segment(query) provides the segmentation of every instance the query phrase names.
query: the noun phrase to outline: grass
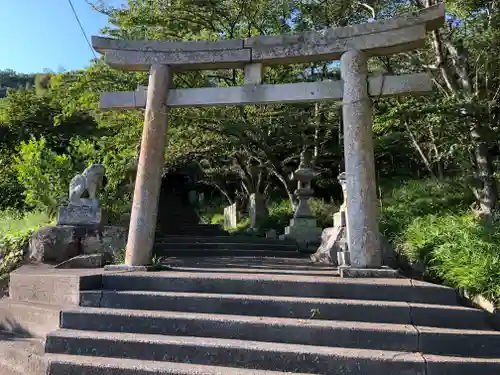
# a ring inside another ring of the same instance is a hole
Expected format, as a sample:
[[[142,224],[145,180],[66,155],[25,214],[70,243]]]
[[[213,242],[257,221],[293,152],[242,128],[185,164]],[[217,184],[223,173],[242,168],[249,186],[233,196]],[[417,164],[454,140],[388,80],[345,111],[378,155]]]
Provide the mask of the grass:
[[[465,289],[473,295],[481,294],[493,302],[500,303],[500,223],[488,223],[480,220],[472,215],[469,207],[473,201],[471,193],[458,181],[450,181],[422,180],[424,181],[411,181],[392,191],[385,199],[380,226],[383,232],[393,244],[398,252],[406,257],[412,262],[418,262],[424,266],[428,275],[452,287]]]
[[[38,212],[29,212],[24,214],[13,211],[0,212],[0,279],[3,279],[22,262],[32,233],[41,227],[51,223],[51,221],[46,213]]]

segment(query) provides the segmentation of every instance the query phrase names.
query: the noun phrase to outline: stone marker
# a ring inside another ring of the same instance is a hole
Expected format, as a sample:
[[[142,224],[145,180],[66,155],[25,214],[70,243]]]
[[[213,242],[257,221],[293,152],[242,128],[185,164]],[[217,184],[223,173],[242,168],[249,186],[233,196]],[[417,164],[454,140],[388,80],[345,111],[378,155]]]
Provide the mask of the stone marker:
[[[248,209],[250,220],[250,229],[256,229],[261,221],[268,218],[269,212],[264,198],[261,194],[257,193],[252,193],[249,198],[249,205]]]
[[[224,227],[229,228],[237,228],[238,216],[237,208],[236,207],[236,203],[234,203],[224,208]]]

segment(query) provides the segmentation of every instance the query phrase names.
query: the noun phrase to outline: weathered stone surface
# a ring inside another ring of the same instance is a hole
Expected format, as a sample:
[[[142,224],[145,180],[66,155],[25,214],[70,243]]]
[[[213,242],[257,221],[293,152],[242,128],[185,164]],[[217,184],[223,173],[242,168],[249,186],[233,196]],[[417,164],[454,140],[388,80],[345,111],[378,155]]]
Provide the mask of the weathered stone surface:
[[[224,227],[229,228],[237,228],[238,216],[237,207],[236,203],[233,203],[233,204],[224,208]]]
[[[42,228],[33,234],[30,240],[29,247],[29,261],[35,263],[47,263],[62,262],[81,253],[80,239],[75,230],[75,227],[69,226],[57,226],[55,227],[46,227]]]
[[[348,204],[347,205],[347,230],[351,264],[355,268],[378,268],[382,265],[377,218],[378,214],[373,140],[372,131],[372,108],[366,84],[367,74],[367,54],[359,51],[348,51],[341,58],[341,72],[344,83],[343,114],[344,130],[344,149]]]
[[[300,33],[275,36],[257,36],[246,39],[244,43],[245,47],[269,46],[290,45],[300,43],[306,43],[317,44],[321,43],[326,44],[333,42],[338,39],[351,38],[351,37],[378,33],[403,28],[410,27],[415,25],[424,24],[429,31],[439,28],[444,22],[444,17],[445,13],[444,4],[438,5],[414,12],[409,12],[400,16],[388,19],[379,20],[375,22],[366,23],[339,28],[333,28],[320,31],[309,31]]]
[[[78,205],[68,205],[70,206],[61,207],[59,213],[57,225],[82,225],[99,226],[105,223],[105,215],[103,215],[103,210],[100,208],[92,206]]]
[[[317,223],[315,218],[295,218],[290,220],[290,225],[285,228],[285,233],[279,239],[292,239],[296,240],[300,248],[310,250],[311,246],[313,246],[315,250],[321,241],[322,228],[317,227]]]
[[[329,101],[341,100],[343,95],[343,81],[333,81],[311,82],[269,85],[249,84],[239,87],[194,88],[184,89],[171,89],[168,96],[167,107],[193,107],[240,105]],[[432,77],[427,73],[419,73],[395,76],[373,76],[368,78],[369,96],[381,97],[406,94],[424,94],[432,91]],[[109,92],[101,94],[100,105],[101,109],[119,108],[124,109],[145,108],[147,88],[140,88],[136,91],[124,92]]]
[[[341,227],[333,227],[324,229],[321,235],[321,244],[317,250],[316,253],[311,256],[311,260],[316,263],[319,263],[336,265],[338,264],[337,253],[341,250],[339,246],[339,241],[345,237],[345,228]]]
[[[264,197],[260,194],[254,194],[256,193],[250,195],[248,212],[250,217],[250,228],[252,229],[256,228],[261,220],[267,219],[269,213]]]
[[[141,51],[146,52],[157,51],[166,52],[179,51],[183,52],[202,51],[230,50],[243,48],[243,40],[234,39],[214,41],[172,41],[142,40],[127,40],[113,39],[104,37],[92,36],[92,45],[99,53],[103,54],[107,50],[118,50]]]
[[[167,52],[154,52],[119,50],[107,50],[105,53],[105,62],[113,67],[129,71],[147,71],[155,64],[168,65],[178,71],[189,70],[200,70],[240,68],[252,61],[251,50],[242,48],[240,49],[199,51],[184,51],[180,50]]]
[[[266,64],[308,62],[337,59],[346,51],[350,49],[366,50],[372,55],[392,54],[410,50],[423,45],[427,31],[437,29],[444,21],[444,6],[440,5],[390,19],[339,28],[277,36],[260,36],[244,40],[211,42],[207,41],[191,42],[151,41],[124,41],[93,37],[94,48],[105,55],[106,62],[113,66],[127,70],[140,70],[147,71],[152,64],[169,64],[178,69],[206,69],[237,68],[248,64],[262,61]]]
[[[383,268],[370,269],[368,268],[357,268],[345,266],[339,268],[340,276],[344,278],[399,278],[400,276],[398,271],[393,269],[383,267]]]
[[[367,51],[371,56],[388,55],[408,51],[425,46],[426,30],[425,25],[420,25],[377,33],[330,40],[325,40],[321,34],[318,34],[318,42],[301,42],[289,44],[284,44],[272,46],[256,46],[252,47],[252,62],[264,62],[269,65],[274,64],[284,64],[303,63],[327,60],[338,60],[344,52],[352,49]]]
[[[124,227],[114,226],[106,226],[101,229],[100,236],[100,246],[99,251],[92,251],[84,245],[84,253],[89,254],[93,252],[103,252],[108,253],[114,255],[118,252],[122,250],[126,247],[128,235],[128,229]]]
[[[244,83],[245,85],[252,84],[262,84],[263,76],[263,64],[261,63],[253,63],[255,64],[251,64],[245,65],[244,70]]]
[[[60,269],[79,269],[96,268],[100,268],[104,267],[107,263],[111,262],[112,258],[110,254],[106,253],[100,253],[102,254],[97,254],[79,255],[57,265],[55,268]]]
[[[97,194],[102,185],[105,172],[105,167],[99,164],[93,163],[80,174],[75,175],[69,184],[69,201],[71,206],[89,206],[95,208],[99,208],[99,201],[97,198]]]
[[[149,78],[148,96],[142,136],[140,156],[138,162],[133,202],[132,207],[125,263],[130,266],[138,266],[150,264],[154,242],[155,233],[158,216],[158,209],[164,161],[164,152],[167,135],[167,117],[168,109],[166,105],[168,91],[172,78],[172,72],[169,66],[156,64],[151,67]]]
[[[42,228],[33,234],[30,240],[29,249],[29,261],[32,263],[60,263],[68,260],[78,255],[100,253],[113,255],[125,247],[127,236],[127,229],[122,227],[104,227],[101,229],[94,227],[70,226],[52,226]]]

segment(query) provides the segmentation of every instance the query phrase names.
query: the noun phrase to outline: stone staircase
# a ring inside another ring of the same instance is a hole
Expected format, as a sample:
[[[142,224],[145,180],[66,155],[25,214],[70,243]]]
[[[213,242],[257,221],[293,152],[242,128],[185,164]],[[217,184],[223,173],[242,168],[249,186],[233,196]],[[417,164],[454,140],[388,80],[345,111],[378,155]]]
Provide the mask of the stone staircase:
[[[155,255],[161,257],[174,257],[179,256],[188,257],[239,256],[283,257],[298,257],[302,256],[298,251],[298,247],[296,242],[292,240],[283,241],[243,235],[227,235],[223,236],[219,235],[208,236],[192,235],[162,235],[156,237],[154,252]]]
[[[300,258],[222,257],[205,258],[170,258],[171,271],[140,273],[104,273],[100,271],[20,269],[11,275],[11,298],[3,304],[15,308],[10,325],[34,333],[48,332],[45,340],[18,337],[5,342],[18,344],[6,352],[0,346],[0,374],[7,375],[174,375],[251,375],[303,374],[382,375],[498,375],[500,371],[500,334],[489,327],[485,311],[459,306],[455,290],[410,279],[340,279],[336,270],[325,266],[315,266]]]

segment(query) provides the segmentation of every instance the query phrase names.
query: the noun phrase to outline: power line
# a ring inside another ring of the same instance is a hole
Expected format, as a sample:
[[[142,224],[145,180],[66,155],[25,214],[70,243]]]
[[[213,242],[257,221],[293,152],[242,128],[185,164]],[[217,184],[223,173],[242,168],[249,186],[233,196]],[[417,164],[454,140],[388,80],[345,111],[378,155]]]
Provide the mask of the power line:
[[[74,15],[78,23],[84,37],[95,59],[97,59],[97,56],[88,38],[81,22],[75,9],[73,5],[72,0],[68,0],[68,2],[70,5],[72,9]]]

